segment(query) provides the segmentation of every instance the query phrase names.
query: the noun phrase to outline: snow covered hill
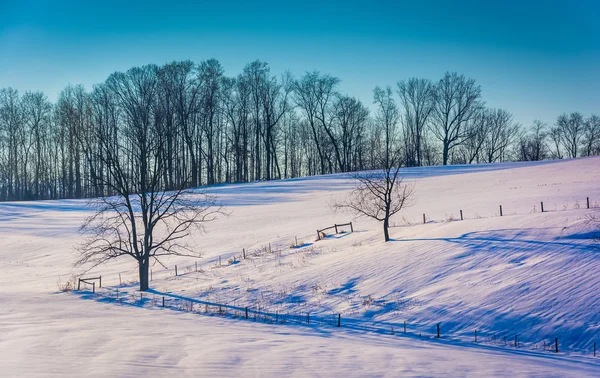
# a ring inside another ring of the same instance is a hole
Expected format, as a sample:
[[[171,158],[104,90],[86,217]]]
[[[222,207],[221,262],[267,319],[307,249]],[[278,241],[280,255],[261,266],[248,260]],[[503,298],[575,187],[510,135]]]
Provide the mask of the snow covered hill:
[[[590,214],[600,212],[600,157],[579,160],[405,169],[405,179],[416,183],[415,203],[393,219],[392,241],[384,244],[381,224],[331,211],[330,200],[346,195],[353,185],[347,174],[211,187],[232,214],[208,225],[206,234],[195,235],[194,244],[204,257],[196,262],[188,258],[170,258],[164,267],[154,265],[151,296],[202,304],[208,302],[281,314],[305,314],[324,319],[340,314],[343,326],[295,323],[274,324],[198,314],[161,307],[159,302],[147,301],[140,305],[136,288],[136,265],[126,257],[85,274],[103,276],[102,297],[78,293],[61,293],[57,287],[83,271],[72,267],[77,255],[78,228],[86,214],[86,202],[78,200],[0,203],[0,375],[106,376],[163,375],[275,376],[279,375],[324,376],[600,376],[600,362],[592,357],[594,342],[600,343],[600,247],[586,221]],[[355,230],[316,241],[316,229],[352,221]],[[124,302],[114,302],[117,287]],[[557,337],[561,354],[552,352]],[[433,337],[439,322],[442,338]],[[405,321],[409,333],[399,332]],[[475,329],[480,338],[474,343]]]

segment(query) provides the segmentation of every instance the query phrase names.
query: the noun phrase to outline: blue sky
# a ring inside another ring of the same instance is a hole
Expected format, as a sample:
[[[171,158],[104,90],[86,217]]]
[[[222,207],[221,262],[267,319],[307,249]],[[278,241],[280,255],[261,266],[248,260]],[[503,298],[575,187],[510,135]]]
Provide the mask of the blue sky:
[[[580,111],[587,115],[600,110],[600,1],[563,1],[396,1],[232,1],[64,1],[0,0],[0,87],[10,86],[20,90],[43,90],[52,101],[67,84],[83,84],[87,88],[106,79],[110,73],[139,65],[189,59],[197,61],[216,57],[229,75],[237,75],[245,64],[257,58],[267,62],[275,74],[290,70],[295,76],[314,69],[337,76],[342,80],[340,89],[359,98],[370,106],[374,86],[395,85],[396,81],[416,76],[437,80],[446,71],[457,71],[477,80],[489,106],[506,108],[514,114],[517,121],[527,125],[537,118],[552,124],[561,112]]]

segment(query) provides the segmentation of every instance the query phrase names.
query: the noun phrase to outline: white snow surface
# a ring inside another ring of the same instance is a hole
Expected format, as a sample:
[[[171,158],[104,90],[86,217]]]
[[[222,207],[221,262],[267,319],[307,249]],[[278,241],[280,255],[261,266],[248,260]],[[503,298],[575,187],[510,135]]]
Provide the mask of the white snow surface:
[[[575,160],[403,169],[406,182],[415,182],[415,203],[392,219],[391,242],[385,244],[380,223],[331,210],[331,200],[345,196],[354,185],[349,175],[334,175],[210,187],[231,214],[207,225],[205,233],[194,234],[192,244],[203,256],[197,260],[181,257],[164,260],[167,269],[154,264],[151,290],[140,304],[135,260],[125,257],[87,272],[74,266],[81,237],[77,229],[89,213],[84,200],[0,203],[0,376],[257,376],[347,376],[544,376],[600,377],[600,357],[593,358],[593,342],[600,342],[600,246],[586,220],[600,211],[600,157]],[[79,292],[61,292],[58,287],[79,273],[87,277],[102,275],[103,287],[93,296],[89,286]],[[254,308],[274,314],[309,314],[314,321],[277,323],[252,319]],[[352,220],[354,230],[316,241],[316,230]],[[205,315],[206,303],[223,303],[227,316]],[[251,310],[250,320],[238,317],[245,306]],[[560,353],[554,353],[554,338],[559,340]],[[439,322],[442,338],[434,337]],[[193,302],[193,312],[181,309]],[[341,315],[341,327],[336,327],[337,314]],[[586,197],[590,198],[591,209],[586,209]],[[160,307],[164,295],[168,308]],[[297,240],[301,247],[289,248]],[[116,288],[122,301],[116,301]]]

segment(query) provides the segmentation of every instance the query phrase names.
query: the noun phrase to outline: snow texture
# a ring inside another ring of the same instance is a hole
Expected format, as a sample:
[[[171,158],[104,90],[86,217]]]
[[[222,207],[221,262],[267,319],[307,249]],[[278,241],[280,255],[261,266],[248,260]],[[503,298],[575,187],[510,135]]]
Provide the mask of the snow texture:
[[[85,273],[85,277],[102,275],[101,295],[92,295],[88,286],[80,292],[62,292],[57,288],[84,270],[73,266],[80,237],[77,229],[87,214],[86,201],[74,200],[1,203],[0,213],[0,376],[306,376],[600,376],[600,363],[593,356],[594,341],[600,342],[600,250],[596,232],[585,223],[589,215],[600,213],[600,157],[575,160],[405,169],[405,179],[416,184],[415,204],[392,219],[391,243],[383,243],[381,224],[331,210],[330,202],[347,194],[354,185],[344,174],[246,184],[213,186],[209,191],[218,195],[231,214],[208,225],[206,234],[194,235],[193,244],[203,257],[196,261],[189,258],[172,258],[166,261],[167,269],[154,264],[152,289],[140,304],[136,281],[137,268],[133,259],[123,258]],[[247,307],[276,314],[311,314],[315,322],[270,323],[230,316],[205,316],[202,310],[204,303],[219,303],[238,312]],[[354,232],[343,232],[316,242],[316,229],[353,220]],[[194,303],[194,312],[181,310],[184,303]],[[560,354],[553,353],[555,337],[559,340]],[[163,308],[159,301],[163,295],[171,305]],[[336,314],[341,314],[342,327],[335,327]],[[442,338],[434,337],[439,322]],[[117,287],[122,301],[115,301]]]

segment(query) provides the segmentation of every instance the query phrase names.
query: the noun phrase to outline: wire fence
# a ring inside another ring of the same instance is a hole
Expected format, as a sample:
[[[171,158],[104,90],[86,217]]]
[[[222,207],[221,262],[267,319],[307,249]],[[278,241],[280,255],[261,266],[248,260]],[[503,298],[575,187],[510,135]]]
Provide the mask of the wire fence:
[[[533,341],[525,339],[518,334],[507,331],[485,331],[474,329],[470,332],[464,330],[453,332],[444,328],[444,323],[424,324],[413,322],[381,322],[347,316],[340,313],[284,311],[272,311],[262,306],[240,306],[233,304],[212,302],[153,291],[133,293],[112,287],[105,287],[92,292],[85,289],[79,292],[82,296],[103,302],[125,305],[157,310],[171,310],[207,316],[212,316],[277,325],[297,325],[309,327],[321,327],[333,330],[342,329],[346,331],[379,335],[388,335],[443,342],[456,345],[473,344],[524,351],[573,354],[592,357],[597,356],[596,341],[590,340],[581,348],[562,347],[559,337],[549,336]],[[452,327],[457,328],[455,323]]]

